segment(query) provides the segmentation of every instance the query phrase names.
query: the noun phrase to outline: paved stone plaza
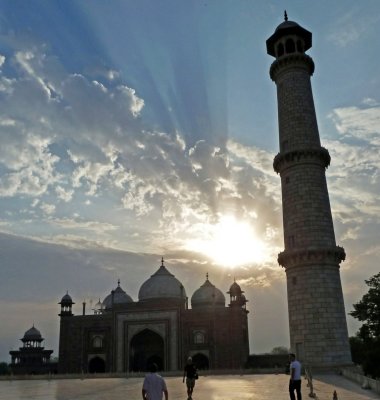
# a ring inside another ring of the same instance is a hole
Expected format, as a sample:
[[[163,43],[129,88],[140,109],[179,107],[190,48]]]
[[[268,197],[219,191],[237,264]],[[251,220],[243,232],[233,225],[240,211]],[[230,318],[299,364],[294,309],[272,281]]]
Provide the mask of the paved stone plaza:
[[[103,379],[79,379],[4,381],[0,381],[0,400],[19,400],[24,399],[45,400],[141,400],[141,387],[143,378],[105,378]],[[282,375],[251,375],[201,376],[197,383],[193,396],[193,400],[272,400],[289,399],[288,392],[288,382],[289,376],[281,374]],[[319,376],[314,379],[314,390],[319,400],[331,400],[333,396],[333,390],[337,390],[338,400],[357,400],[380,399],[375,393],[361,389],[358,385],[353,383],[342,377],[333,375]],[[185,386],[182,382],[181,377],[166,377],[170,400],[186,400]],[[302,388],[303,398],[308,399],[309,390],[306,385],[306,381],[302,381]]]

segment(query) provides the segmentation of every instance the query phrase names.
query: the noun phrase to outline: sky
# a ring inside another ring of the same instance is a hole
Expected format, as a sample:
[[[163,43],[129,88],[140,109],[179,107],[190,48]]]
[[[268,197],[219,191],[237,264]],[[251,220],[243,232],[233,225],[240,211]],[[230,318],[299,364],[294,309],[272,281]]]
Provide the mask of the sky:
[[[348,254],[340,269],[347,314],[366,291],[365,280],[379,271],[380,243],[380,79],[379,70],[380,2],[376,0],[347,0],[308,2],[301,0],[170,0],[78,1],[0,0],[0,360],[10,361],[9,350],[21,347],[20,337],[34,324],[42,333],[45,347],[58,352],[59,301],[67,290],[75,302],[74,313],[80,314],[84,300],[88,311],[120,283],[124,290],[137,302],[139,287],[157,270],[162,256],[168,269],[183,283],[189,299],[207,278],[225,294],[236,278],[248,300],[251,353],[269,352],[275,346],[289,346],[285,272],[277,263],[277,255],[283,248],[280,178],[272,169],[273,157],[279,152],[276,89],[268,74],[273,59],[266,52],[265,41],[282,21],[285,8],[289,18],[313,33],[313,46],[308,52],[316,64],[312,85],[322,145],[329,150],[332,160],[326,172],[337,242]],[[349,334],[354,335],[360,325],[347,315]]]

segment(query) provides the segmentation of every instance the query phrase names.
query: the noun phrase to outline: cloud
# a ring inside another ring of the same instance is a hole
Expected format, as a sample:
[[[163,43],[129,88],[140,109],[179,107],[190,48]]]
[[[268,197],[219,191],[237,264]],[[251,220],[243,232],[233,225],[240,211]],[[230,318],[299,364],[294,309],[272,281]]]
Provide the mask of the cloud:
[[[380,146],[380,107],[378,106],[363,108],[353,107],[339,108],[335,109],[329,116],[333,120],[338,131],[341,135],[355,137],[355,138],[368,141],[373,146]]]
[[[66,202],[68,202],[72,200],[74,192],[74,190],[65,190],[62,186],[58,185],[57,187],[56,185],[55,191],[57,195],[58,198]]]
[[[380,182],[380,161],[379,157],[380,149],[380,106],[363,108],[351,107],[335,109],[329,116],[333,121],[340,136],[340,140],[331,140],[325,141],[332,158],[331,166],[328,172],[330,194],[336,199],[333,203],[334,210],[343,223],[348,222],[352,224],[355,220],[361,223],[372,220],[379,221],[380,207],[378,203],[378,190]],[[347,231],[345,235],[352,236],[352,228],[348,228],[351,232]]]
[[[51,216],[48,222],[65,231],[78,200],[87,205],[91,215],[94,206],[113,201],[113,214],[130,213],[129,222],[134,217],[139,218],[146,230],[147,241],[154,249],[164,245],[164,241],[182,247],[196,224],[214,223],[224,214],[231,214],[255,223],[259,235],[272,231],[271,240],[278,240],[277,229],[279,217],[279,181],[272,170],[272,154],[231,141],[226,144],[224,139],[212,141],[200,140],[189,147],[182,132],[163,132],[147,126],[142,120],[145,101],[137,95],[136,90],[125,85],[120,80],[100,82],[78,73],[67,73],[57,58],[47,53],[45,46],[35,46],[25,50],[19,50],[9,57],[17,68],[13,80],[1,73],[4,90],[2,115],[0,120],[6,129],[8,147],[0,152],[0,162],[6,169],[0,188],[0,196],[13,197],[23,195],[39,198],[45,213]],[[51,219],[54,204],[58,211],[58,200],[72,204],[59,208],[64,217],[59,220]],[[84,225],[76,224],[69,228],[77,236]],[[152,217],[156,222],[156,227],[148,228]],[[268,213],[268,207],[273,207],[276,213]],[[20,103],[25,110],[19,112]],[[67,235],[66,231],[54,235]],[[100,234],[95,228],[94,235]],[[86,221],[94,220],[89,216]]]
[[[380,144],[379,140],[380,130],[380,108],[376,99],[371,99],[362,103],[361,107],[355,106],[337,108],[330,113],[329,117],[335,125],[338,135],[337,139],[324,140],[324,144],[329,150],[331,157],[331,165],[327,171],[328,185],[338,243],[344,246],[347,254],[347,259],[341,266],[341,274],[347,312],[352,309],[352,304],[358,301],[366,290],[363,280],[378,272],[378,234],[380,227],[380,206],[378,201],[380,182]],[[352,334],[356,332],[359,326],[358,322],[352,318],[348,317],[349,330]]]
[[[248,287],[253,288],[258,288],[256,287],[264,288],[268,288],[275,285],[279,282],[284,282],[284,272],[277,264],[276,268],[262,268],[254,270],[249,271],[248,277],[238,279],[237,282],[241,287],[248,288]]]
[[[117,229],[117,226],[113,225],[109,223],[103,223],[99,221],[83,221],[66,218],[61,219],[57,218],[55,219],[51,219],[50,221],[55,224],[67,229],[74,228],[79,229],[96,231],[101,232],[113,230]]]
[[[328,40],[336,44],[337,46],[344,47],[356,42],[368,33],[372,28],[372,27],[378,23],[380,18],[377,13],[370,16],[363,16],[359,14],[357,10],[352,9],[347,12],[339,17],[338,19],[334,19],[333,31],[328,35]]]
[[[98,239],[86,237],[86,238],[79,234],[64,233],[60,234],[47,236],[41,235],[42,236],[31,238],[40,242],[64,246],[68,248],[82,250],[94,250],[98,249],[100,250],[113,249],[118,250],[118,245],[117,241],[110,239],[104,239],[105,235],[101,232],[97,232],[98,235],[103,237]],[[74,227],[80,231],[84,229],[77,226]],[[90,233],[94,233],[92,229]],[[87,231],[90,231],[89,227]]]
[[[362,104],[366,105],[364,106],[369,106],[373,107],[375,106],[379,106],[380,104],[379,102],[372,98],[368,98],[370,97],[366,98],[365,97],[362,101]]]
[[[52,204],[42,203],[40,204],[40,208],[45,214],[50,215],[54,214],[56,207],[56,206]]]
[[[54,91],[55,91],[53,87],[49,81],[40,76],[40,74],[35,70],[34,65],[40,61],[38,55],[33,51],[20,51],[15,54],[14,58],[15,62],[19,64],[24,73],[36,81],[36,82],[49,99],[51,99]]]

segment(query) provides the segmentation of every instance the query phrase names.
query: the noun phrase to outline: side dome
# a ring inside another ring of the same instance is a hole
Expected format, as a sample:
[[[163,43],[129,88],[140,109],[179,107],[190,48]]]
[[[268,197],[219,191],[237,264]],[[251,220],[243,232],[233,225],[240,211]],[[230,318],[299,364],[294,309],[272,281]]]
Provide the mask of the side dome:
[[[105,309],[109,309],[112,308],[112,304],[117,305],[125,304],[133,302],[133,300],[120,286],[120,280],[118,280],[118,285],[116,289],[115,289],[108,295],[106,297],[103,301],[103,305]]]
[[[33,327],[26,331],[22,340],[25,341],[38,341],[43,340],[42,336],[39,330],[34,327],[34,324]]]
[[[216,306],[225,307],[225,297],[223,293],[210,282],[208,278],[208,274],[207,273],[205,283],[198,289],[194,293],[191,299],[191,304],[192,308],[198,308],[208,306]]]
[[[186,293],[184,288],[181,282],[172,274],[168,271],[164,265],[164,261],[162,257],[161,265],[157,271],[147,280],[141,285],[138,296],[139,301],[155,300],[159,299],[163,299],[186,300]]]

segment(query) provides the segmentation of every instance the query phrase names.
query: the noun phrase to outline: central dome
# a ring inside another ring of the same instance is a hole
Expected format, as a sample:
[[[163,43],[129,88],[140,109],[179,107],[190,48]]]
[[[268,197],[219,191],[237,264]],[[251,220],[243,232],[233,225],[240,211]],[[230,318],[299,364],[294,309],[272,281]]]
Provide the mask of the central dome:
[[[161,265],[157,271],[147,280],[141,285],[138,296],[139,301],[153,300],[160,299],[165,299],[186,300],[186,293],[184,288],[181,282],[172,274],[168,271],[164,265],[164,260],[162,259]]]

